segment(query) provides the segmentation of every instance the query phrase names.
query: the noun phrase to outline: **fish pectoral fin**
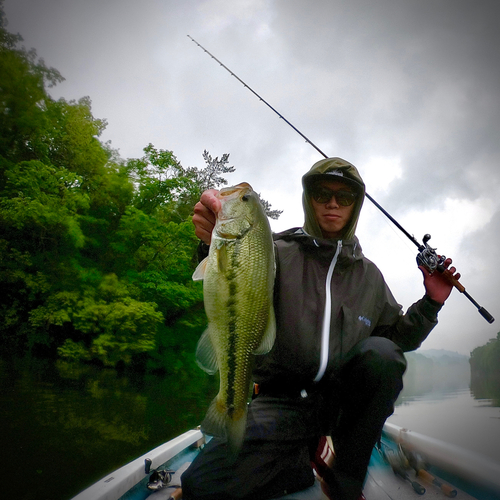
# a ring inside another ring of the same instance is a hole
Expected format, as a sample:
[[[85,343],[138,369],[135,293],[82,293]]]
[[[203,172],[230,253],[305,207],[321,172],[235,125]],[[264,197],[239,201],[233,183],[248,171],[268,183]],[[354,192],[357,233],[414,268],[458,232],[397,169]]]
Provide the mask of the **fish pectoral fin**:
[[[207,267],[208,257],[207,257],[201,261],[198,265],[191,278],[195,281],[199,281],[204,279],[206,267]]]
[[[196,361],[200,368],[209,374],[215,374],[218,370],[218,366],[215,349],[214,348],[210,337],[209,328],[207,328],[203,334],[198,342],[196,353]]]
[[[268,323],[262,340],[259,346],[254,350],[253,354],[260,355],[268,353],[272,348],[274,344],[276,336],[276,323],[274,309],[272,304],[271,304],[268,316]]]

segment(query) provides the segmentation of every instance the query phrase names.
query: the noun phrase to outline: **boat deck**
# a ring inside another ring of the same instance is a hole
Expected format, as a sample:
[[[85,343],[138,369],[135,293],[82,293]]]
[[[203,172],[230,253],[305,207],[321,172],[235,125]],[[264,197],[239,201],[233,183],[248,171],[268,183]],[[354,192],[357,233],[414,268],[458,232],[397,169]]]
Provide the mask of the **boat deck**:
[[[467,454],[464,459],[455,448],[450,448],[441,443],[439,449],[444,450],[449,463],[453,462],[453,455],[463,460],[455,460],[454,474],[450,470],[437,469],[435,465],[428,469],[434,477],[434,483],[428,483],[416,477],[415,470],[408,468],[404,468],[405,479],[395,474],[387,459],[391,457],[391,449],[395,454],[403,442],[417,450],[416,446],[422,437],[400,428],[387,426],[388,437],[398,435],[398,439],[389,440],[387,445],[373,451],[363,492],[367,500],[415,500],[420,498],[427,500],[454,498],[458,500],[500,500],[500,464],[491,464]],[[203,440],[203,434],[198,430],[191,430],[149,452],[103,478],[76,496],[72,500],[154,500],[179,499],[180,477],[195,457]],[[153,470],[169,469],[175,471],[169,486],[154,492],[148,491],[147,484]],[[321,489],[321,485],[318,479],[314,485],[303,491],[283,496],[280,500],[327,500]],[[145,473],[145,458],[151,463],[151,472]],[[437,445],[431,440],[427,440],[427,450],[432,452],[431,445]],[[452,487],[447,489],[440,487],[441,482]],[[425,488],[425,494],[419,494],[417,490]],[[437,460],[440,456],[435,452],[433,455]],[[463,461],[466,466],[457,468]]]
[[[421,497],[425,500],[444,500],[448,498],[438,486],[426,483],[416,477],[415,472],[408,471],[409,481],[395,475],[389,464],[385,463],[381,457],[374,451],[370,464],[365,486],[363,492],[367,500],[415,500]],[[172,478],[171,486],[152,493],[147,490],[147,476],[137,486],[120,498],[120,500],[170,500],[172,493],[180,486],[180,477],[198,451],[192,450],[168,462],[162,467],[178,471]],[[281,497],[279,500],[329,500],[323,493],[318,479],[314,485],[305,490]],[[456,500],[474,500],[476,499],[453,485],[457,492]],[[425,494],[419,495],[413,488],[410,480],[415,481],[425,488]]]

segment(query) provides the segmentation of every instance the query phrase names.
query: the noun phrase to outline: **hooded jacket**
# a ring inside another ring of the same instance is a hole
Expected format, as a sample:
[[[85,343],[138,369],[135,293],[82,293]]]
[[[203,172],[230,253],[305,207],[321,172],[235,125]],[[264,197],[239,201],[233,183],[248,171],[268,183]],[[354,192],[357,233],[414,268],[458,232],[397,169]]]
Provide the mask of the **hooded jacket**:
[[[426,296],[411,306],[404,315],[376,266],[364,256],[355,231],[365,192],[364,183],[353,165],[339,158],[330,158],[316,163],[303,178],[304,193],[303,198],[305,221],[303,228],[294,228],[275,235],[277,272],[275,286],[275,308],[277,323],[277,334],[274,346],[269,354],[256,357],[255,381],[262,386],[305,387],[326,377],[334,377],[345,355],[356,343],[373,335],[389,338],[405,351],[416,350],[437,323],[437,313],[442,306]],[[339,180],[354,187],[359,194],[350,221],[344,229],[342,239],[324,239],[314,214],[309,190],[311,181],[318,177]]]
[[[304,231],[311,236],[322,238],[322,233],[319,225],[316,219],[311,201],[311,194],[310,190],[312,182],[317,179],[333,180],[341,182],[351,186],[359,194],[350,220],[344,230],[343,238],[347,240],[354,238],[358,220],[365,194],[365,185],[355,166],[340,158],[334,157],[321,160],[314,164],[309,171],[302,177],[303,193],[302,200],[305,218]]]

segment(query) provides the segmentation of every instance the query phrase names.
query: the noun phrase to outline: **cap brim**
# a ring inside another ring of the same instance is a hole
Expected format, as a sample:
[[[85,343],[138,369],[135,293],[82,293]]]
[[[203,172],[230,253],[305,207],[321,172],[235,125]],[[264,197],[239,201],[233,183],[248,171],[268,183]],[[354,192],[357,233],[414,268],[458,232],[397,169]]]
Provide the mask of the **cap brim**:
[[[362,191],[364,186],[354,179],[344,176],[336,174],[328,173],[319,173],[310,175],[305,179],[306,184],[308,187],[313,183],[323,180],[329,181],[340,182],[345,184],[354,188],[358,191]]]

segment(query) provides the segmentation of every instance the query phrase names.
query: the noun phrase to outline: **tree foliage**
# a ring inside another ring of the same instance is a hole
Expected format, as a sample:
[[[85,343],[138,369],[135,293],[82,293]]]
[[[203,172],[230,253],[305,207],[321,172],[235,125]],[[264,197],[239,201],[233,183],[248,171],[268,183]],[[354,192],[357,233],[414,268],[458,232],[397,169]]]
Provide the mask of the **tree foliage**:
[[[500,381],[500,331],[495,338],[490,340],[487,344],[475,348],[471,353],[470,361],[472,376],[480,376],[493,377],[499,381]]]
[[[227,184],[227,180],[222,176],[235,171],[234,166],[228,166],[229,160],[229,154],[222,155],[220,161],[217,156],[214,160],[207,150],[204,150],[203,155],[206,165],[204,169],[197,172],[197,183],[199,186],[201,191],[217,188]]]
[[[149,367],[179,370],[194,350],[194,344],[204,326],[201,285],[192,281],[197,243],[191,219],[192,209],[204,189],[227,184],[224,175],[235,170],[228,163],[228,155],[213,159],[206,150],[203,154],[206,166],[184,168],[171,151],[146,146],[142,158],[124,160],[99,138],[107,123],[92,115],[91,100],[87,97],[74,101],[54,100],[46,90],[64,79],[59,72],[46,66],[36,53],[21,46],[22,37],[8,33],[0,2],[0,285],[2,289],[0,333],[4,350],[39,351],[74,360],[98,361],[107,366],[140,363]]]

